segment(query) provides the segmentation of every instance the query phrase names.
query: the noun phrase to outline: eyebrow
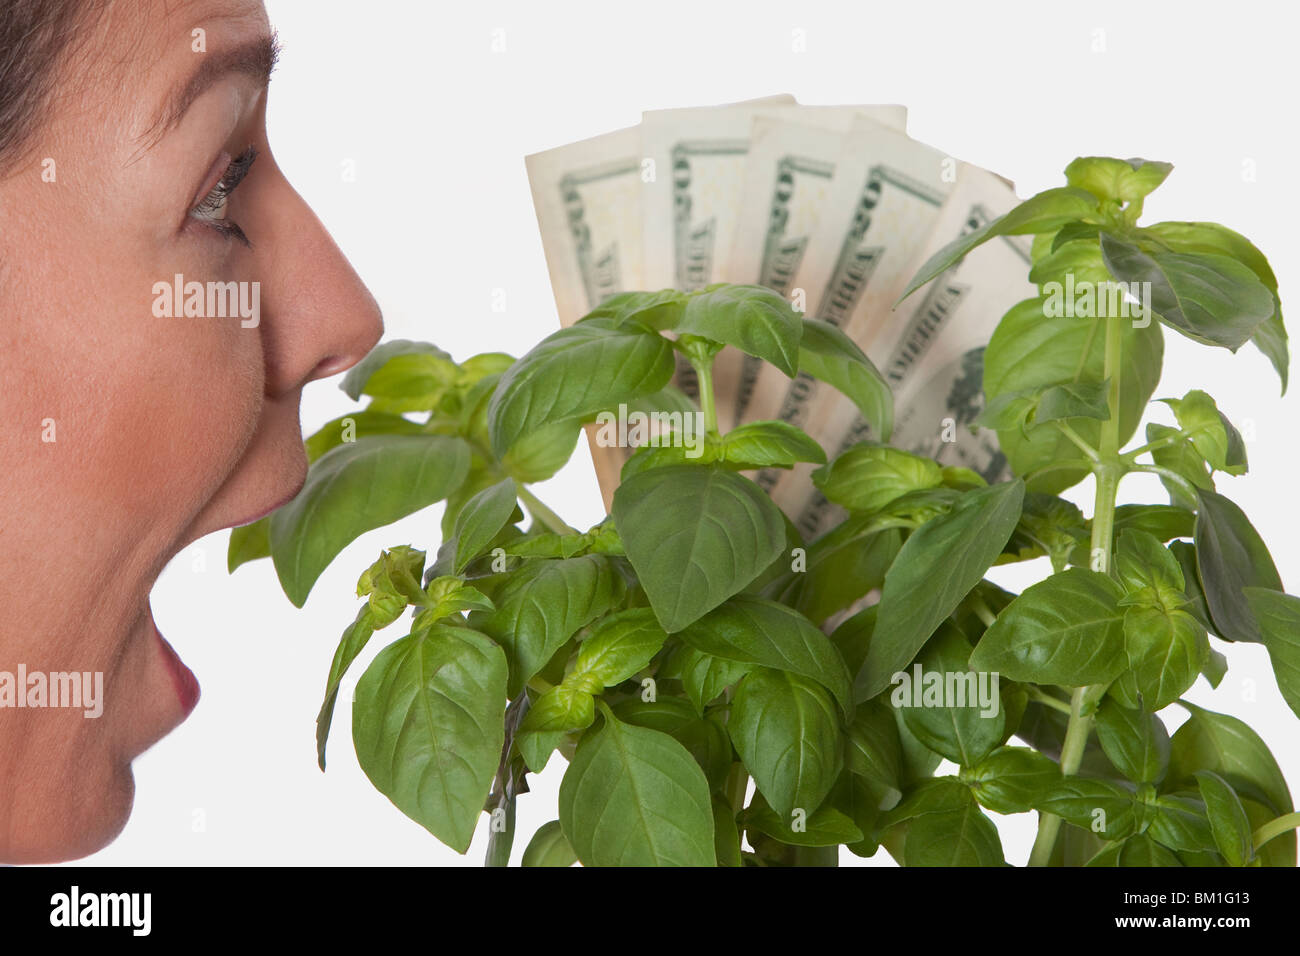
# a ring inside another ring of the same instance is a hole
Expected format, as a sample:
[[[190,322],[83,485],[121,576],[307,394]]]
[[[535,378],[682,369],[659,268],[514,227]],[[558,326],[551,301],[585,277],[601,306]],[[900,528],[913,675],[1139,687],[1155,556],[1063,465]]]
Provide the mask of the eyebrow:
[[[198,66],[187,79],[178,84],[163,103],[154,120],[139,138],[145,143],[144,150],[152,148],[165,134],[178,126],[188,110],[199,97],[221,79],[231,75],[247,76],[265,88],[279,59],[280,45],[277,34],[271,33],[219,52],[198,54],[202,57]]]

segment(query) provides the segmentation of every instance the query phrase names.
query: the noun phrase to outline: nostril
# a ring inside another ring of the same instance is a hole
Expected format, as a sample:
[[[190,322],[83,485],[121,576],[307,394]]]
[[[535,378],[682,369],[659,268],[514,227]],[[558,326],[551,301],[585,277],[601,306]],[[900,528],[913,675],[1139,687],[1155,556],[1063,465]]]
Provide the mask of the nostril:
[[[322,360],[314,367],[309,375],[307,380],[315,380],[327,377],[346,370],[356,363],[356,359],[345,356],[329,356]]]

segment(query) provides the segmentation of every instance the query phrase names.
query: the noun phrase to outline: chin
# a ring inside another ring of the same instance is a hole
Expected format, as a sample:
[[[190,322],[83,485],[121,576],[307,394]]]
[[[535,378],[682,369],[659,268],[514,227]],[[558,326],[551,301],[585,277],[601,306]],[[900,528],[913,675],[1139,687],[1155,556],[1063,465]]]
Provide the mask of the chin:
[[[47,801],[24,820],[14,820],[13,842],[0,857],[5,863],[24,864],[50,864],[80,859],[100,850],[117,838],[129,820],[134,800],[135,786],[130,764],[110,765],[106,762],[102,767],[72,769],[64,778],[72,784],[61,792],[56,800]],[[89,768],[91,779],[85,779]]]

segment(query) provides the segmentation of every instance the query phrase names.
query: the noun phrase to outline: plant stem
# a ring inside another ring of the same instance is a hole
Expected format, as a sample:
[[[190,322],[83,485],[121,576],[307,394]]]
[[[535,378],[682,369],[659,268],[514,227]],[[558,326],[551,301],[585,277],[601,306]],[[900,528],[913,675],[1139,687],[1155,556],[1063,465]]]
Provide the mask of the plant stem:
[[[1099,453],[1072,428],[1063,420],[1058,420],[1054,423],[1062,433],[1074,444],[1079,448],[1090,461],[1096,463],[1099,459]]]
[[[1028,685],[1026,687],[1029,698],[1044,705],[1068,714],[1072,713],[1072,709],[1071,704],[1062,701],[1058,698],[1043,691],[1035,685]]]
[[[712,360],[698,361],[692,355],[691,363],[697,375],[701,407],[705,420],[706,429],[708,434],[715,437],[719,436],[712,372]]]
[[[1300,826],[1300,811],[1276,818],[1261,826],[1253,835],[1253,844],[1256,851],[1272,839]]]
[[[521,485],[517,488],[518,496],[533,517],[552,531],[558,534],[577,534],[577,530],[566,523],[552,510],[526,488]]]
[[[1178,485],[1194,501],[1197,497],[1197,490],[1195,486],[1181,475],[1169,469],[1155,465],[1135,464],[1129,470],[1155,474]]]
[[[1121,317],[1107,317],[1104,365],[1104,376],[1109,382],[1108,406],[1111,416],[1102,424],[1098,459],[1094,466],[1096,485],[1090,552],[1092,570],[1108,574],[1110,567],[1118,484],[1127,468],[1119,454],[1120,375],[1122,358]],[[1069,721],[1060,756],[1061,773],[1065,776],[1073,775],[1080,765],[1092,727],[1094,706],[1106,689],[1103,684],[1075,687],[1071,697]],[[1029,866],[1047,866],[1050,862],[1061,824],[1060,818],[1043,812],[1040,816],[1038,831],[1029,861]]]

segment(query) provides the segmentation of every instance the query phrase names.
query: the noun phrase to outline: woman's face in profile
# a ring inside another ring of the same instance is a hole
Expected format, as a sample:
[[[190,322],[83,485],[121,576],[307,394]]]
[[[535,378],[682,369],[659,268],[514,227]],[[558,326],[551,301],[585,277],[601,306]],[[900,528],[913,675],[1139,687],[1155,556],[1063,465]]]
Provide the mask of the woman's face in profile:
[[[0,437],[0,596],[7,611],[0,647],[0,862],[48,861],[83,856],[108,843],[126,822],[134,795],[130,761],[181,722],[197,700],[198,686],[156,632],[148,594],[166,563],[189,543],[209,533],[256,519],[295,494],[307,473],[297,410],[303,385],[351,366],[378,340],[382,324],[376,304],[314,215],[276,167],[265,129],[266,94],[275,48],[262,4],[253,0],[85,0],[78,8],[30,135],[15,154],[0,156],[0,375],[7,413]],[[53,681],[36,705],[31,675],[102,673],[102,713],[54,704]]]

